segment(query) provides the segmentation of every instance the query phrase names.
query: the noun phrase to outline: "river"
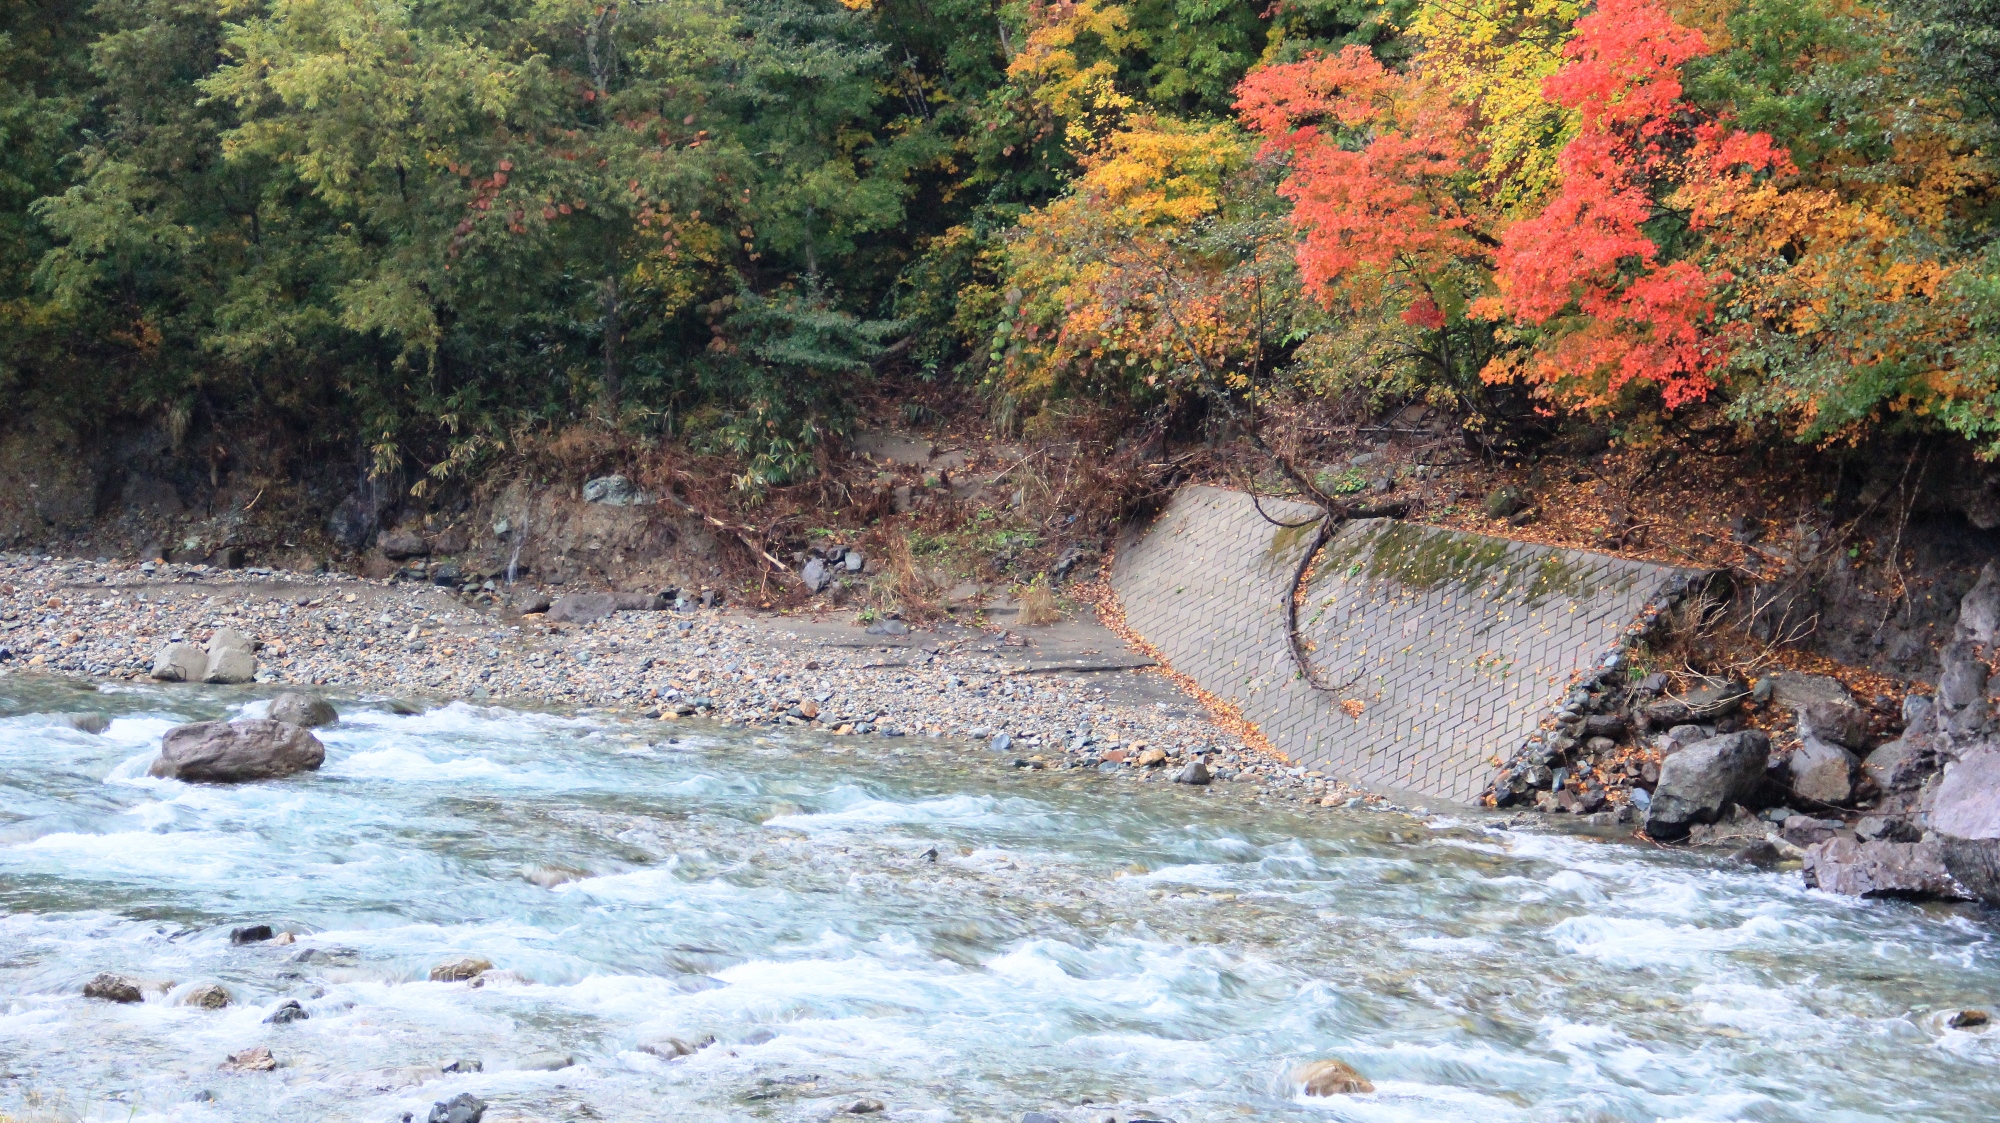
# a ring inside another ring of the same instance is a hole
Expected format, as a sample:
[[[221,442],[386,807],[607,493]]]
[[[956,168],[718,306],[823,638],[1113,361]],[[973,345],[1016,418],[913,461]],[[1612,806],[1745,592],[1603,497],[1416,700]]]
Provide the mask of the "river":
[[[860,1099],[880,1100],[890,1120],[1010,1120],[1036,1109],[1070,1120],[1689,1121],[1990,1120],[2000,1099],[2000,1033],[1948,1029],[1948,1012],[2000,1002],[1994,919],[1972,908],[1843,900],[1728,860],[1526,828],[1471,813],[1302,812],[1235,793],[1014,770],[959,747],[449,706],[415,716],[345,701],[320,774],[232,788],[146,778],[161,733],[176,722],[259,711],[249,695],[218,688],[76,685],[11,677],[0,693],[0,1112],[22,1120],[395,1120],[463,1091],[488,1101],[487,1120],[822,1120]],[[1294,1064],[1340,1057],[1374,1080],[1374,1094],[1308,1100],[1286,1078]],[[106,970],[149,982],[146,1001],[128,1006],[80,997],[83,984]],[[481,984],[427,981],[431,966],[473,955],[497,965]],[[231,946],[230,928],[257,922],[301,933],[296,943]],[[220,1072],[225,1056],[261,1045],[282,1065],[272,1072]],[[200,983],[221,983],[236,1001],[218,1012],[177,1003]],[[100,736],[69,729],[52,714],[93,710],[116,717]],[[670,1062],[638,1047],[712,1036],[717,1043]],[[287,1025],[263,1020],[289,998],[310,1016]],[[551,1051],[574,1059],[559,1071],[519,1067]],[[461,1057],[482,1071],[440,1074]]]

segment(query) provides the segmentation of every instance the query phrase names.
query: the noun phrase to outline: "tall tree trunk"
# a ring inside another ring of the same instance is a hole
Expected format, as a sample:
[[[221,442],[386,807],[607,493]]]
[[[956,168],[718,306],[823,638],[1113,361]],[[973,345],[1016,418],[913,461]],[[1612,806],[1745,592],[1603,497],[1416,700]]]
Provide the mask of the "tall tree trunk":
[[[603,374],[601,386],[601,397],[606,411],[614,421],[620,404],[621,382],[618,361],[618,341],[622,333],[620,284],[617,272],[607,275],[602,287],[603,326]]]

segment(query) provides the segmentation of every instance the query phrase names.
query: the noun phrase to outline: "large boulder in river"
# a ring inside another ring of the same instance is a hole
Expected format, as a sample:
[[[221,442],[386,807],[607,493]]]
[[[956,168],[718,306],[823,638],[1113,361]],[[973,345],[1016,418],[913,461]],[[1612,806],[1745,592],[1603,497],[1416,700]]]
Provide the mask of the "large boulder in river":
[[[321,697],[309,693],[289,691],[278,694],[272,701],[267,715],[270,719],[305,728],[312,728],[331,724],[338,720],[338,714],[334,707]]]
[[[1646,816],[1646,831],[1657,840],[1682,839],[1696,823],[1714,823],[1730,804],[1746,802],[1757,792],[1763,780],[1769,753],[1768,739],[1762,731],[1748,730],[1699,741],[1666,758]]]
[[[161,648],[154,661],[150,673],[155,680],[166,682],[191,682],[200,681],[206,671],[207,657],[201,648],[189,643],[169,643]]]
[[[150,768],[150,775],[192,782],[232,783],[277,778],[322,767],[325,755],[324,745],[303,727],[268,719],[236,722],[215,721],[180,726],[168,731],[163,738],[161,755]]]
[[[547,611],[547,621],[554,622],[585,623],[607,618],[619,608],[617,597],[609,593],[580,593],[566,595],[556,600]]]
[[[256,674],[255,642],[251,637],[235,629],[222,628],[216,630],[207,644],[205,667],[202,682],[213,684],[235,684],[252,682]]]

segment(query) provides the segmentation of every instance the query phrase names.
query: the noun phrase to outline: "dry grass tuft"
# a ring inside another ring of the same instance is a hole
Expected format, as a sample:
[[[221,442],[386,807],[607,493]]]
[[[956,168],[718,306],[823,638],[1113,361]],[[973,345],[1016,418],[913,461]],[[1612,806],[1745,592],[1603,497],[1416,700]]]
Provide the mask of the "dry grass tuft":
[[[888,539],[887,586],[880,591],[882,598],[892,603],[903,619],[913,622],[922,622],[936,619],[943,616],[947,585],[934,570],[918,561],[906,536],[896,535]]]
[[[1019,623],[1024,626],[1039,626],[1057,623],[1063,619],[1052,590],[1044,578],[1039,577],[1031,583],[1019,589],[1018,597],[1020,606]]]

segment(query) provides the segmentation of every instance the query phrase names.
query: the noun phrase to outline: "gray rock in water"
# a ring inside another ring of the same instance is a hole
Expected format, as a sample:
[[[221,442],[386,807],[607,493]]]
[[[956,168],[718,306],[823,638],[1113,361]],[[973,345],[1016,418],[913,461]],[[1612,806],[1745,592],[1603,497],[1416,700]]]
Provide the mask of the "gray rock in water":
[[[651,499],[628,478],[622,475],[611,475],[590,480],[583,485],[582,496],[585,502],[609,506],[645,505]]]
[[[530,1071],[555,1071],[571,1067],[574,1062],[570,1054],[549,1051],[544,1051],[530,1054],[521,1058],[515,1066],[517,1070]]]
[[[460,1093],[445,1101],[435,1102],[425,1123],[481,1123],[487,1105],[484,1101],[470,1093]]]
[[[251,682],[256,674],[255,642],[250,636],[231,628],[216,629],[206,648],[206,661],[202,681],[211,684],[237,684]]]
[[[1695,823],[1714,823],[1729,804],[1742,802],[1754,794],[1762,782],[1768,758],[1768,740],[1762,732],[1751,730],[1714,737],[1691,745],[1665,760],[1645,820],[1646,831],[1656,839],[1669,840],[1684,837]]]
[[[100,973],[84,986],[82,993],[84,997],[124,1004],[138,1003],[144,999],[137,981],[125,976],[111,973]]]
[[[1993,644],[2000,633],[2000,567],[1989,561],[1982,568],[1977,582],[1961,601],[1956,631],[1956,639],[1983,644]]]
[[[187,682],[200,681],[206,670],[207,658],[201,648],[189,643],[171,643],[162,647],[156,656],[149,675],[158,681],[175,682]]]
[[[601,620],[609,616],[618,609],[617,598],[611,593],[580,593],[566,595],[558,599],[547,611],[547,620],[554,622],[582,623]]]
[[[992,738],[988,746],[992,751],[1005,752],[1012,749],[1014,742],[1010,734],[1002,732]]]
[[[483,1062],[474,1058],[458,1058],[442,1066],[440,1071],[447,1074],[483,1072]]]
[[[473,956],[438,964],[430,968],[428,975],[430,981],[452,982],[467,981],[493,969],[492,962],[482,957]]]
[[[826,564],[821,558],[808,559],[800,574],[801,581],[811,593],[819,593],[833,580]]]
[[[666,1038],[638,1045],[638,1051],[668,1060],[672,1060],[691,1055],[715,1043],[716,1039],[712,1035],[691,1042],[678,1038]]]
[[[1173,782],[1198,786],[1208,785],[1211,781],[1212,777],[1204,762],[1200,760],[1192,760],[1174,777]]]
[[[219,721],[185,725],[169,730],[163,738],[161,754],[148,771],[151,776],[194,782],[232,783],[276,778],[320,768],[325,758],[325,747],[315,736],[298,726],[266,719],[230,723]]]
[[[338,720],[338,713],[332,705],[319,696],[309,693],[288,691],[279,694],[272,700],[267,715],[270,719],[305,728],[312,728],[332,724]]]
[[[268,1015],[263,1020],[264,1024],[283,1025],[310,1018],[309,1012],[305,1010],[301,1003],[295,999],[288,999],[281,1003]]]
[[[217,984],[204,984],[191,989],[181,999],[181,1005],[211,1010],[223,1009],[230,1005],[231,997],[227,989]]]
[[[230,934],[230,944],[238,946],[264,942],[274,939],[274,931],[269,924],[257,924],[233,928]]]
[[[1854,784],[1860,761],[1849,751],[1840,745],[1824,741],[1810,734],[1802,736],[1801,744],[1786,757],[1783,763],[1784,782],[1791,791],[1803,799],[1830,805],[1843,805],[1853,797]]]
[[[1934,842],[1901,843],[1880,841],[1862,842],[1846,838],[1834,838],[1808,847],[1802,872],[1807,886],[1852,896],[1921,899],[1969,899],[1972,895],[1948,871],[1941,848]]]
[[[92,734],[102,734],[109,728],[110,720],[106,715],[92,712],[61,715],[62,723],[77,731]]]

